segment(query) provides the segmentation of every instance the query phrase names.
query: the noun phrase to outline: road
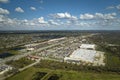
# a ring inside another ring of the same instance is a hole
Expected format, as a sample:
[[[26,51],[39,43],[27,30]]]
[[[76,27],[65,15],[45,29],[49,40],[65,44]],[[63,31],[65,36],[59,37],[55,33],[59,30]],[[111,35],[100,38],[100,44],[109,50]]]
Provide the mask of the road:
[[[31,51],[26,53],[23,53],[16,55],[3,59],[0,61],[0,65],[4,64],[5,62],[13,60],[17,60],[28,55],[41,51],[55,46],[65,43],[67,41],[63,40],[65,41],[62,41],[58,43],[49,45],[50,46],[43,47],[36,50]],[[58,41],[60,40],[58,39],[57,39]]]
[[[41,61],[39,60],[29,65],[24,67],[24,68],[19,69],[20,72],[26,69],[35,65]],[[9,74],[11,75],[3,76],[5,75],[0,75],[0,80],[4,80],[9,77],[15,74]]]
[[[24,70],[35,65],[41,61],[39,60],[29,65],[24,67],[24,68],[19,69],[19,71],[23,71]]]
[[[57,42],[56,44],[52,44],[48,46],[40,48],[36,50],[31,51],[26,53],[21,53],[17,55],[12,56],[4,59],[0,60],[0,65],[4,64],[5,62],[13,60],[17,60],[28,55],[41,51],[47,49],[58,45],[61,44],[65,43],[66,41],[66,37],[62,37],[64,38],[51,39],[51,40],[40,43],[38,44],[42,44],[47,43],[54,41],[52,42],[62,40],[64,41],[58,42],[60,43]],[[93,35],[97,35],[95,34],[89,34],[91,35],[81,36],[83,38],[92,37]],[[64,40],[64,39],[65,39],[65,40]]]

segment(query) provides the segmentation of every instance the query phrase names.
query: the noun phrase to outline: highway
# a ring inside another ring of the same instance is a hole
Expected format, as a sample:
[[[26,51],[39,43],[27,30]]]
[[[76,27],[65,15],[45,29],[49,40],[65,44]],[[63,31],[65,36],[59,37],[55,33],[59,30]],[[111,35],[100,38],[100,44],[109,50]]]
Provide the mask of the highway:
[[[55,41],[59,41],[61,42],[57,42],[54,44],[52,44],[48,46],[40,48],[39,49],[28,52],[24,53],[20,53],[20,54],[9,57],[5,58],[6,59],[1,59],[0,61],[0,65],[4,64],[5,62],[13,60],[17,60],[28,55],[33,54],[46,49],[57,46],[58,45],[65,43],[68,39],[65,37],[61,37],[63,38],[51,39],[51,40],[39,43],[38,44],[38,45],[46,43],[49,43],[50,41],[50,43]],[[95,34],[89,34],[91,35],[81,36],[83,38],[92,37],[93,35],[97,35]],[[62,41],[60,41],[61,39]]]
[[[5,62],[13,60],[17,60],[28,55],[33,54],[40,51],[53,47],[57,46],[58,45],[62,44],[66,42],[66,40],[62,40],[64,41],[60,41],[59,43],[57,42],[56,44],[52,44],[48,46],[40,48],[36,50],[31,51],[26,53],[20,53],[20,54],[9,57],[6,58],[1,60],[0,63],[0,65],[4,64]],[[56,40],[59,41],[59,39]],[[45,43],[47,42],[42,42]],[[65,39],[65,38],[64,37],[64,39]],[[60,38],[60,40],[61,40],[61,39]]]
[[[29,65],[19,69],[19,71],[22,71],[26,69],[35,65],[41,61],[39,60]]]

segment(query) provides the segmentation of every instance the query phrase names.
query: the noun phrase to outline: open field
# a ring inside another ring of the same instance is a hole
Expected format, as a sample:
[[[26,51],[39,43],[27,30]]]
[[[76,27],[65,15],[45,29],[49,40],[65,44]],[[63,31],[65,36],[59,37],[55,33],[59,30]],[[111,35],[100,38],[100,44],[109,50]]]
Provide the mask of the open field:
[[[106,67],[109,69],[111,69],[111,71],[116,71],[120,72],[120,33],[119,32],[109,33],[111,32],[107,33],[102,33],[97,35],[91,36],[93,37],[88,37],[87,40],[92,43],[95,43],[97,46],[97,50],[99,51],[103,51],[105,54],[106,58],[105,59]]]
[[[14,61],[9,61],[5,63],[8,65],[10,65],[18,69],[21,68],[25,67],[26,66],[35,62],[35,61],[30,60],[24,57],[25,58],[22,58],[18,60]]]
[[[40,80],[48,80],[50,77],[51,76],[54,74],[56,74],[61,77],[57,80],[120,80],[120,78],[119,74],[113,73],[108,73],[110,74],[106,73],[102,73],[88,72],[82,72],[72,71],[58,70],[53,70],[42,68],[36,68],[32,67],[28,69],[13,76],[7,79],[8,80],[32,80],[33,79],[33,75],[37,72],[43,72],[48,73]]]

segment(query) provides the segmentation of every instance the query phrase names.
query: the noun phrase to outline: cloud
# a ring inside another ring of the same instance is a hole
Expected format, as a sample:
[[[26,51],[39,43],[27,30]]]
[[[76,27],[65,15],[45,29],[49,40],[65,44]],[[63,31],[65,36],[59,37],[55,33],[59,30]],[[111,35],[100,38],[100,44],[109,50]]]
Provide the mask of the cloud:
[[[59,24],[53,20],[49,20],[48,23],[51,25],[61,25]]]
[[[74,24],[77,26],[83,27],[87,27],[92,26],[92,24],[87,22],[82,22]]]
[[[96,13],[95,16],[95,18],[102,19],[114,19],[116,15],[116,13],[108,13],[108,14]]]
[[[40,17],[39,19],[38,17],[38,22],[41,24],[46,24],[48,22],[44,20],[44,17]]]
[[[120,10],[120,4],[115,7]]]
[[[92,14],[84,13],[86,14],[81,14],[80,17],[80,19],[88,20],[89,19],[114,19],[116,15],[116,13],[110,13],[106,14],[98,13]]]
[[[51,14],[49,15],[52,16],[53,18],[64,19],[77,19],[77,17],[76,16],[72,16],[70,13],[66,12],[65,13],[61,13]]]
[[[34,7],[30,7],[31,10],[35,11],[37,9]]]
[[[10,12],[6,9],[0,8],[0,14],[9,14]]]
[[[115,9],[115,6],[109,6],[105,9]]]
[[[0,0],[0,3],[8,3],[10,1],[8,0]]]
[[[94,15],[87,13],[86,14],[82,14],[80,15],[80,19],[93,19],[94,17]]]
[[[0,22],[1,24],[4,20],[4,16],[2,15],[0,15]]]
[[[47,27],[54,29],[52,28],[57,28],[57,27],[61,28],[68,27],[66,28],[72,27],[76,29],[76,27],[81,29],[82,28],[88,29],[89,28],[93,28],[93,30],[95,26],[96,28],[98,27],[104,29],[102,28],[109,29],[109,27],[113,28],[114,30],[114,27],[118,27],[116,28],[120,29],[119,27],[120,23],[120,17],[119,19],[116,15],[118,14],[114,13],[107,13],[109,14],[97,13],[92,14],[84,13],[86,14],[80,14],[80,16],[82,15],[82,17],[78,19],[73,19],[73,16],[71,20],[71,17],[73,15],[69,14],[65,15],[59,18],[50,18],[49,20],[49,17],[46,21],[45,17],[42,17],[42,16],[38,18],[36,18],[29,20],[26,19],[20,20],[16,18],[10,18],[7,16],[3,14],[0,14],[0,29],[5,29],[6,26],[6,29],[11,29],[9,28],[13,29],[11,28],[16,29],[28,29],[35,28],[33,29],[37,28],[35,29],[42,28],[49,28]],[[61,16],[61,15],[62,14],[58,15]]]
[[[17,20],[9,18],[4,15],[0,15],[0,24],[1,26],[5,25],[9,25],[7,26],[18,24],[18,22],[16,22]]]
[[[113,6],[109,6],[105,9],[110,9],[108,10],[115,9],[120,10],[120,4]]]
[[[25,11],[20,7],[18,7],[14,9],[16,10],[14,11],[22,13]]]

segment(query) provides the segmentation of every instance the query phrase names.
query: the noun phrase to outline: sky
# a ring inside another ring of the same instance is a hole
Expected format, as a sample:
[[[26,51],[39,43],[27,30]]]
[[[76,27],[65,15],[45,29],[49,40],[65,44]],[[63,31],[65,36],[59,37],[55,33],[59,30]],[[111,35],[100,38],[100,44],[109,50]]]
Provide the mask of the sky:
[[[0,30],[120,30],[120,0],[0,0]]]

